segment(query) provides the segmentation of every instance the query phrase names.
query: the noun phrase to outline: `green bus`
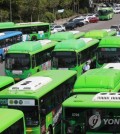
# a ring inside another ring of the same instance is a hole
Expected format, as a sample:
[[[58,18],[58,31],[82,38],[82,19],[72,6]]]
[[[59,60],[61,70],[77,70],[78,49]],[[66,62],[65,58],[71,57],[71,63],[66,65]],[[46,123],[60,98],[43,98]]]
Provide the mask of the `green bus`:
[[[27,41],[18,43],[11,46],[6,55],[5,64],[5,72],[7,76],[11,76],[12,77],[17,81],[25,78],[30,76],[35,73],[40,71],[43,70],[51,69],[51,52],[54,48],[56,43],[55,41],[47,40],[41,40],[37,41]]]
[[[100,7],[98,10],[98,16],[100,20],[108,20],[112,19],[114,14],[113,9],[112,7]]]
[[[63,111],[62,112],[62,134],[119,134],[120,132],[120,93],[119,93],[102,92],[95,95],[85,94],[74,95],[69,98],[63,102],[62,107]]]
[[[50,24],[49,23],[39,22],[32,22],[22,23],[6,22],[1,22],[0,25],[0,32],[11,31],[21,31],[23,34],[23,41],[30,40],[35,40],[44,39],[48,39],[51,33],[50,26]]]
[[[61,106],[63,101],[68,97],[76,79],[76,71],[66,70],[43,70],[27,78],[4,90],[0,92],[0,103],[1,107],[8,108],[17,109],[22,110],[25,116],[25,119],[27,130],[26,132],[30,134],[55,134],[61,130],[61,123],[60,125],[62,108]]]
[[[12,77],[6,76],[0,76],[0,91],[14,84],[14,79]]]
[[[73,39],[78,39],[84,36],[85,32],[75,31],[69,31],[65,32],[58,32],[50,35],[49,39],[52,40],[60,42],[64,40]]]
[[[92,69],[83,74],[79,77],[77,79],[74,85],[74,87],[72,91],[71,90],[71,95],[78,94],[95,94],[101,92],[120,92],[120,69],[104,68],[100,68],[96,69]]]
[[[82,38],[77,40],[75,39],[67,40],[57,43],[53,51],[52,52],[52,69],[57,69],[76,70],[78,75],[78,76],[82,73],[82,69],[85,63],[89,60],[91,60],[92,61],[91,68],[95,66],[95,52],[99,42],[99,40],[90,38]]]
[[[0,134],[26,134],[26,130],[24,116],[23,112],[19,110],[11,109],[0,108]]]
[[[119,64],[120,60],[120,38],[117,36],[113,36],[111,37],[106,37],[101,40],[98,46],[96,53],[96,67],[99,67],[103,66],[104,63],[114,63],[118,62]]]
[[[113,36],[117,35],[117,32],[113,29],[100,29],[98,30],[91,30],[85,33],[84,37],[87,38],[92,38],[101,40],[103,38],[109,36]]]

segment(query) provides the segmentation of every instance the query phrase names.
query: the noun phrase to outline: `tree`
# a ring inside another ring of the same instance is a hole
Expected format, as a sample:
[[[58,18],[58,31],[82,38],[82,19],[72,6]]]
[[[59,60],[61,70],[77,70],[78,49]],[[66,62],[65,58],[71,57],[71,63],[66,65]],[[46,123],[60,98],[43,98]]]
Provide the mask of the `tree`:
[[[72,3],[72,0],[60,0],[60,5],[62,8],[66,8],[69,9]]]
[[[60,0],[48,0],[48,8],[54,15],[55,17],[56,15],[56,10],[60,2]]]

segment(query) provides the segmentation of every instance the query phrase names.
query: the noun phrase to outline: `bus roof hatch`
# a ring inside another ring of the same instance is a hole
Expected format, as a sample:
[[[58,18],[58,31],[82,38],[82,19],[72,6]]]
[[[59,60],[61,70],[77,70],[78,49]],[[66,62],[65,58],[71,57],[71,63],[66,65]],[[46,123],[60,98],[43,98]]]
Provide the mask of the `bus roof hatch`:
[[[9,90],[14,91],[14,90],[17,91],[15,90],[20,91],[28,91],[29,90],[34,91],[38,89],[39,88],[40,88],[48,83],[52,81],[52,79],[48,77],[43,77],[39,76],[41,77],[30,77],[25,79],[21,81],[16,84],[15,84],[9,88]]]
[[[90,41],[94,39],[90,38],[80,38],[80,40],[82,40],[86,43],[90,42]]]
[[[76,34],[80,32],[81,31],[68,31],[74,34]]]
[[[51,42],[51,40],[41,40],[37,41],[40,42],[42,46],[44,46]]]

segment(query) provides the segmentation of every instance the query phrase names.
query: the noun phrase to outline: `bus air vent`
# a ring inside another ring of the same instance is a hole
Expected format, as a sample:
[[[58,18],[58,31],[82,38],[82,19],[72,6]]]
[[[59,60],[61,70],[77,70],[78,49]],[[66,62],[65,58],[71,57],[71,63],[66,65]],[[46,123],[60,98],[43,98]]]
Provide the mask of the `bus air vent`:
[[[11,90],[15,90],[15,89],[19,91],[25,91],[29,90],[30,91],[34,91],[44,86],[45,85],[46,85],[53,80],[49,77],[45,77],[39,76],[41,77],[37,76],[38,77],[34,76],[36,77],[29,77],[15,84],[8,89]]]
[[[40,42],[42,46],[44,46],[51,42],[51,40],[46,40],[48,39],[44,40],[40,40],[37,42]]]
[[[86,43],[90,42],[90,41],[94,39],[90,38],[81,38],[78,40],[82,40]]]
[[[108,92],[102,92],[97,94],[93,97],[92,101],[120,101],[120,93]]]

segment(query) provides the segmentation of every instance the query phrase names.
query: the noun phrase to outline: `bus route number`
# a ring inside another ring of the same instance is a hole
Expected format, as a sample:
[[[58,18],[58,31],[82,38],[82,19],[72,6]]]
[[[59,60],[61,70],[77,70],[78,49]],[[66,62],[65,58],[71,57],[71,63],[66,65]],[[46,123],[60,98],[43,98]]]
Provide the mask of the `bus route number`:
[[[75,117],[79,117],[80,116],[79,113],[72,113],[72,116]]]

